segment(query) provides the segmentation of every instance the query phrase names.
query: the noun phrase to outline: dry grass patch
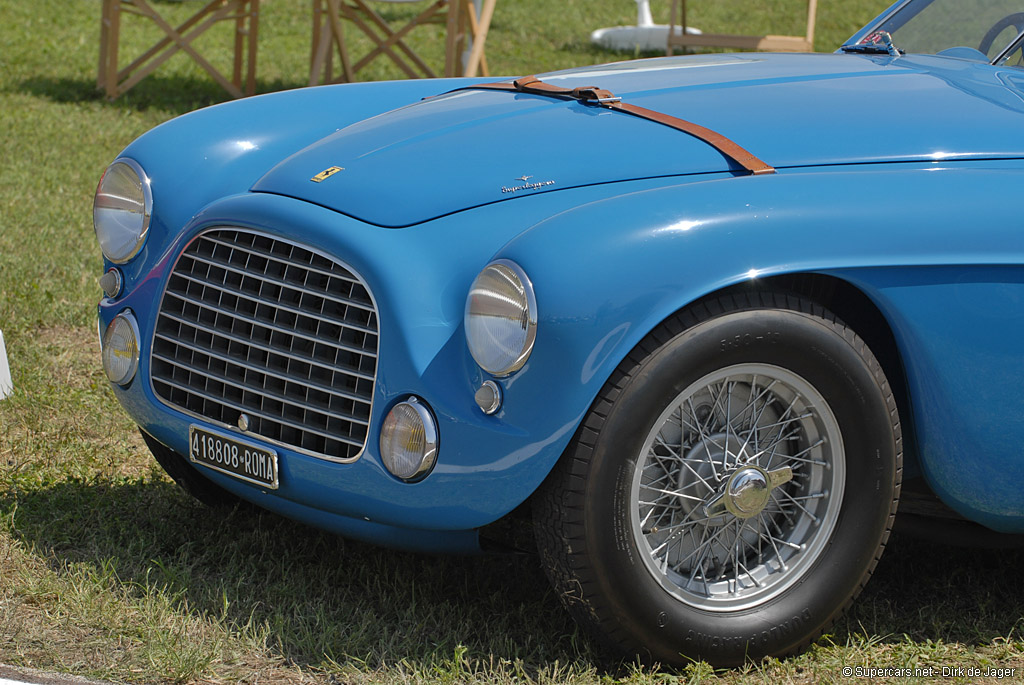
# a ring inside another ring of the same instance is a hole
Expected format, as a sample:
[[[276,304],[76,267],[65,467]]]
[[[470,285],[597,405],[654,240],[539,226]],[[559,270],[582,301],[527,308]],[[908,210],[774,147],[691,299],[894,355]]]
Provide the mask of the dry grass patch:
[[[99,344],[95,328],[67,326],[38,329],[30,338],[19,336],[7,340],[16,392],[0,406],[0,488],[8,489],[65,477],[139,477],[151,471],[152,461],[140,437],[113,399],[100,363]]]
[[[186,682],[209,679],[219,682],[241,682],[275,670],[282,660],[269,656],[264,633],[241,635],[224,622],[192,611],[177,598],[158,587],[139,587],[118,578],[115,561],[98,564],[58,562],[55,556],[28,552],[4,533],[0,537],[0,575],[12,582],[0,585],[0,650],[7,664],[78,673],[91,677],[125,679],[134,676],[147,680]]]

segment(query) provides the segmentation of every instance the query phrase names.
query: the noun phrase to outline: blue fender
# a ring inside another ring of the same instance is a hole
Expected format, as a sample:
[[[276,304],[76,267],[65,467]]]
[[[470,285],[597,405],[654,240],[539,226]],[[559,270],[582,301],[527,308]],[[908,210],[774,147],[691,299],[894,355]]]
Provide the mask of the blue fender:
[[[924,474],[941,499],[963,515],[998,530],[1024,531],[1024,503],[1018,483],[1024,482],[1024,458],[1018,446],[1024,431],[1024,359],[1014,343],[1024,334],[1020,303],[1024,301],[1024,243],[1017,210],[1009,203],[992,203],[992,188],[1017,187],[1024,175],[1013,161],[951,165],[901,165],[784,171],[771,177],[721,177],[629,194],[588,204],[543,221],[509,242],[496,256],[516,260],[533,279],[541,315],[535,352],[521,379],[509,384],[506,404],[560,407],[570,414],[582,414],[615,368],[642,338],[668,316],[704,296],[727,287],[794,273],[822,273],[844,279],[862,290],[874,302],[892,327],[907,373]],[[539,378],[561,378],[559,387],[535,381]],[[964,396],[979,398],[965,408]],[[579,376],[565,379],[567,367]]]

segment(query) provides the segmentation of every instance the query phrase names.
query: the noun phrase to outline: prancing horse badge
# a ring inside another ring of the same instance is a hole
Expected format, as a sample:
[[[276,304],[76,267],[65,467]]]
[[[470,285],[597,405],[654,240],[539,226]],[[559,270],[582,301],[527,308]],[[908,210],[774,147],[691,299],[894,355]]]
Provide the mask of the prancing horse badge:
[[[331,176],[345,169],[337,166],[333,166],[328,168],[314,176],[310,180],[314,182],[319,183],[325,180]]]

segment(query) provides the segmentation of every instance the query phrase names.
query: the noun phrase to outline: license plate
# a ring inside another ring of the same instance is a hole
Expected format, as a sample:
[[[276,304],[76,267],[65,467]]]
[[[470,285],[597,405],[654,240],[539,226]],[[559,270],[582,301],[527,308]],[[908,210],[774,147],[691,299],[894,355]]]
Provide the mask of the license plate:
[[[272,489],[278,488],[278,465],[276,452],[224,435],[211,432],[192,424],[189,430],[190,457],[191,461],[243,480]]]

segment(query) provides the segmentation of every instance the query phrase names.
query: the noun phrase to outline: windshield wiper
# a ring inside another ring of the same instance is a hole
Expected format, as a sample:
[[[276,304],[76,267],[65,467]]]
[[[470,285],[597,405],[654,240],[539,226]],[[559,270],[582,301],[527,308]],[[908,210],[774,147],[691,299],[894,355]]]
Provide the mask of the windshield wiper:
[[[901,51],[893,44],[891,36],[887,31],[876,31],[866,38],[869,42],[863,42],[856,44],[848,44],[844,45],[839,48],[842,52],[850,53],[873,54],[887,54],[896,57],[906,53]]]
[[[872,44],[850,44],[848,45],[844,45],[839,48],[842,52],[851,53],[876,54],[892,54],[884,45]]]

